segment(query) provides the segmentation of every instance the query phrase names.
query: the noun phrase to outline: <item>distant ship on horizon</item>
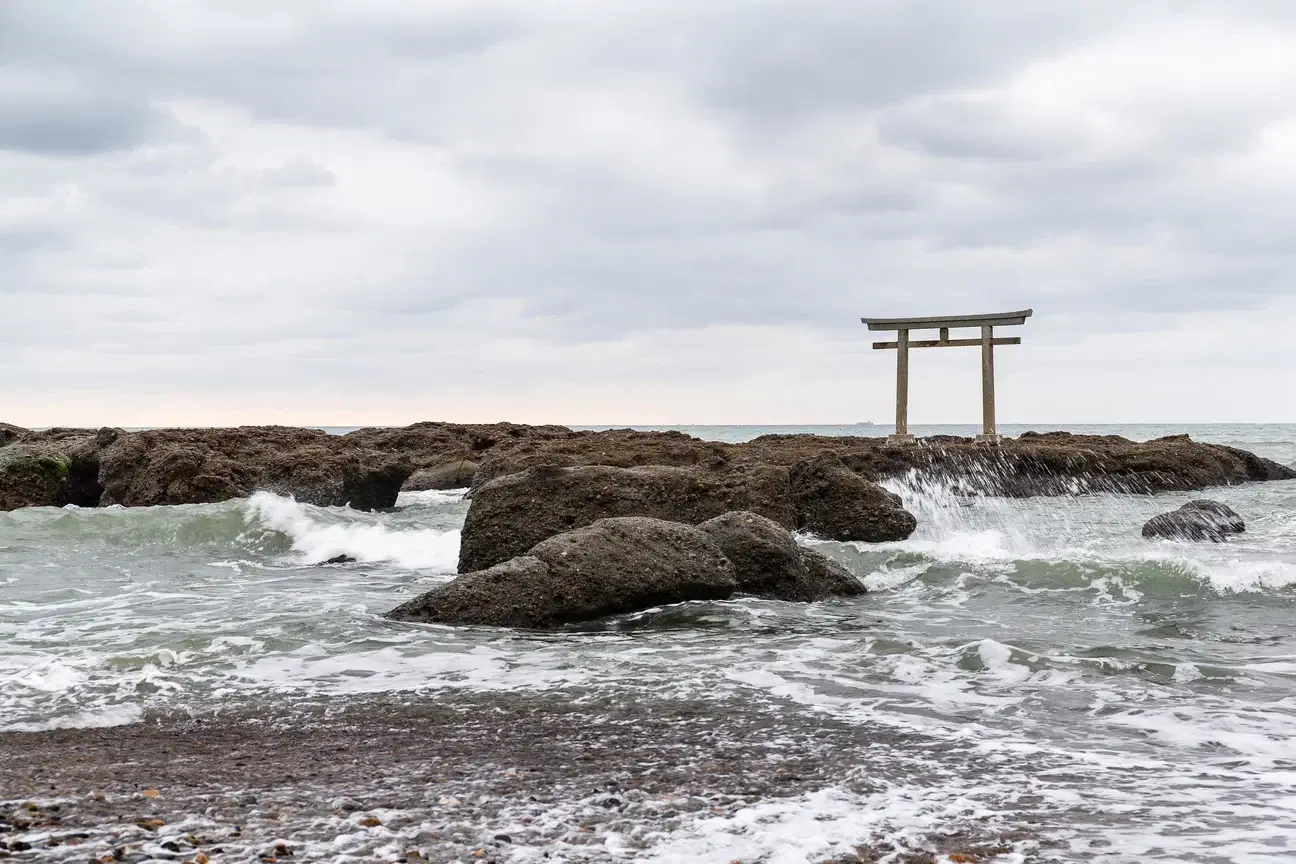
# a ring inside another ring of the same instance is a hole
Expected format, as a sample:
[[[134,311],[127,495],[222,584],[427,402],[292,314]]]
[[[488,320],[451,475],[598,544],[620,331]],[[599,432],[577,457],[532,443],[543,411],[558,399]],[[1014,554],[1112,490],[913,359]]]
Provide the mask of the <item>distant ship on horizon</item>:
[[[871,421],[861,421],[854,424],[856,426],[861,426],[870,427],[876,425]]]

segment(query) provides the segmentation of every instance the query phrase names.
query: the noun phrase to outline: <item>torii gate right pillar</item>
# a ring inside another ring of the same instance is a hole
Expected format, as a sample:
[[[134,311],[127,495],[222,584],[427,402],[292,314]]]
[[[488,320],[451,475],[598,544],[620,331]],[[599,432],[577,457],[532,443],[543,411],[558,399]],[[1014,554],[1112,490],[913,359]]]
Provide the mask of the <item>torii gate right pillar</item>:
[[[1014,312],[971,315],[889,319],[861,318],[870,330],[893,330],[897,332],[896,342],[874,342],[874,349],[897,349],[896,406],[896,430],[891,439],[898,442],[913,442],[913,436],[908,433],[908,403],[909,349],[929,347],[982,347],[982,390],[983,430],[978,440],[992,442],[997,441],[994,365],[994,347],[998,345],[1021,344],[1018,337],[994,337],[994,326],[1022,325],[1032,313],[1031,309]],[[980,327],[980,338],[951,339],[948,330],[960,327]],[[910,339],[910,331],[916,329],[938,329],[938,339],[915,341]]]
[[[982,363],[982,386],[983,432],[981,438],[988,440],[998,440],[995,415],[994,350],[993,326],[982,326],[981,331]]]

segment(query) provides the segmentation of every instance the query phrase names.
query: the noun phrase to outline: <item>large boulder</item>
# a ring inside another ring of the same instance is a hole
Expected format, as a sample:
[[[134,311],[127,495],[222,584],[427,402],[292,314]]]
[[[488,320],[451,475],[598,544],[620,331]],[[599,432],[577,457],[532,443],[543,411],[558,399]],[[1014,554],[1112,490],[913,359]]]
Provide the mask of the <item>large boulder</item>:
[[[733,566],[703,531],[686,525],[646,517],[606,518],[584,527],[548,538],[524,555],[479,571],[466,573],[392,610],[387,616],[395,620],[435,623],[504,626],[545,629],[685,601],[727,599],[736,589]]]
[[[845,568],[820,553],[798,546],[792,534],[772,520],[751,512],[730,512],[701,523],[698,528],[708,536],[733,564],[739,592],[766,598],[794,601],[815,601],[831,596],[850,596],[865,593],[865,588]]]
[[[393,506],[410,469],[391,457],[322,431],[281,427],[239,427],[227,429],[171,429],[122,434],[98,452],[103,505],[144,506],[164,504],[210,503],[247,496],[261,490],[292,496],[298,501],[323,506],[349,505],[355,509],[370,510]]]
[[[461,536],[459,572],[468,572],[485,569],[519,555],[546,538],[611,517],[638,516],[695,524],[733,510],[753,511],[789,528],[796,527],[786,469],[770,466],[738,466],[717,471],[699,467],[647,466],[620,468],[607,466],[539,467],[501,477],[475,488]]]
[[[25,434],[14,443],[0,449],[0,511],[32,506],[66,506],[94,507],[99,505],[101,492],[97,479],[99,469],[98,450],[106,436],[116,434],[118,430],[95,430],[54,428]]]
[[[836,596],[851,596],[866,593],[867,589],[842,563],[816,550],[801,546],[798,551],[806,573],[804,581],[807,595],[812,599]]]
[[[822,538],[839,541],[881,542],[907,539],[918,526],[915,517],[903,508],[900,498],[855,473],[835,454],[827,454],[802,461],[793,467],[790,473],[791,490],[796,509],[798,529]]]
[[[1174,511],[1155,516],[1142,527],[1142,536],[1148,538],[1156,537],[1169,539],[1220,542],[1228,537],[1245,531],[1245,523],[1242,517],[1225,504],[1212,500],[1202,499],[1191,501]]]
[[[403,484],[402,491],[450,490],[471,487],[478,468],[478,464],[465,458],[436,466],[417,470]]]
[[[57,506],[60,502],[60,493],[66,482],[70,472],[70,458],[57,454],[52,454],[18,444],[0,448],[0,511],[36,506]]]

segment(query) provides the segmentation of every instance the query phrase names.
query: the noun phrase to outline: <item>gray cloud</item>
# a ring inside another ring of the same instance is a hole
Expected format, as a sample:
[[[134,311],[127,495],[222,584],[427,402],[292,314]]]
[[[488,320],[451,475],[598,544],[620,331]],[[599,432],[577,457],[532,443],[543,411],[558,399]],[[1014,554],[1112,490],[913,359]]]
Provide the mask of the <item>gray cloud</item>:
[[[1173,368],[1201,363],[1202,316],[1222,316],[1221,331],[1267,333],[1288,309],[1293,258],[1287,229],[1296,214],[1296,15],[1284,4],[1048,4],[1011,0],[973,4],[660,2],[527,4],[263,3],[60,3],[10,0],[0,17],[0,337],[9,348],[0,364],[27,423],[56,410],[49,394],[83,390],[92,368],[109,405],[155,405],[137,394],[175,394],[222,417],[267,406],[293,412],[389,411],[373,421],[431,416],[624,421],[631,419],[854,419],[887,399],[888,371],[868,350],[859,315],[1037,306],[1027,337],[1039,347],[1021,386],[1042,396],[1018,416],[1107,420],[1112,401],[1091,394],[1072,406],[1049,381],[1075,364],[1052,350],[1116,331],[1103,356]],[[1283,387],[1273,356],[1253,349],[1256,392]],[[1165,413],[1197,410],[1197,398],[1169,388],[1146,404]],[[929,359],[936,376],[959,376],[963,358]],[[844,403],[833,382],[857,373],[856,400]]]
[[[0,149],[73,156],[142,145],[163,125],[163,117],[142,96],[122,92],[93,79],[90,70],[78,73],[65,70],[41,68],[7,68],[0,65]]]

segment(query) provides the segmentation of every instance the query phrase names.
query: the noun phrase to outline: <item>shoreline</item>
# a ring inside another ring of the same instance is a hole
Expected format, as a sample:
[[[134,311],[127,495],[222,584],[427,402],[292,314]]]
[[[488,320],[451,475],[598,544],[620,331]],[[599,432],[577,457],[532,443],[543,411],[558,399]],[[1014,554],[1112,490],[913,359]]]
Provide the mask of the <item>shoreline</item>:
[[[742,841],[764,819],[767,831],[780,831],[776,814],[806,797],[825,796],[865,802],[887,789],[869,755],[877,749],[949,747],[915,735],[845,723],[792,705],[756,705],[731,701],[642,703],[587,694],[495,695],[433,693],[331,698],[250,713],[148,715],[142,722],[119,727],[2,733],[9,801],[0,804],[0,836],[15,860],[96,860],[105,854],[125,863],[153,859],[232,861],[259,860],[325,861],[346,854],[370,859],[438,862],[543,860],[550,852],[567,861],[642,860],[687,837],[712,837],[720,850],[730,841],[740,862]],[[1000,853],[1039,847],[1028,827],[957,822],[911,844],[825,842],[806,860],[842,862],[893,861],[918,864],[955,851],[968,860],[989,860]],[[851,833],[845,815],[823,823],[824,838]]]

